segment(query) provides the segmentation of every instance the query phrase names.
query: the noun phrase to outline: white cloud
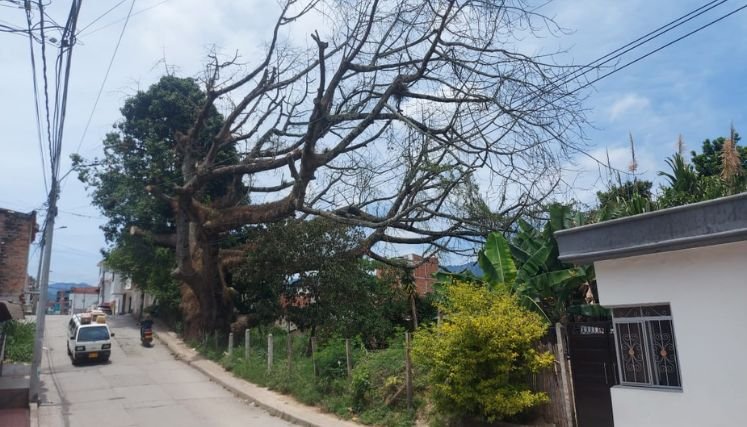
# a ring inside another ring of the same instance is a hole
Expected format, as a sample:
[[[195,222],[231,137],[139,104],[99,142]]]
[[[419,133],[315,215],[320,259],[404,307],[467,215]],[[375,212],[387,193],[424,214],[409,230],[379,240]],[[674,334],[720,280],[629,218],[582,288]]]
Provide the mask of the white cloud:
[[[613,121],[631,112],[639,112],[648,108],[651,104],[648,98],[632,93],[628,93],[613,103],[609,110],[609,117],[611,121]]]

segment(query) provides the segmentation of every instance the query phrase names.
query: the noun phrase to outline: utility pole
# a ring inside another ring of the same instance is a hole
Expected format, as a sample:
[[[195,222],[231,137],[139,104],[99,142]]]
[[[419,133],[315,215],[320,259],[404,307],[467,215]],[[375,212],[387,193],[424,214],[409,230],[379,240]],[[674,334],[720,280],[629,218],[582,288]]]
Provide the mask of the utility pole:
[[[29,401],[39,403],[41,399],[39,395],[41,366],[45,331],[45,319],[54,228],[61,181],[65,176],[60,178],[59,174],[63,132],[70,74],[72,52],[75,42],[77,20],[82,0],[72,0],[68,20],[62,32],[57,59],[59,68],[64,76],[58,80],[56,91],[54,118],[55,128],[52,134],[48,136],[50,145],[51,189],[49,193],[47,215],[45,220],[43,261],[39,286],[39,293],[36,320],[36,333],[31,371],[29,395]],[[46,42],[44,32],[45,14],[41,0],[38,4],[41,26],[41,41],[43,50]],[[29,11],[31,2],[27,1],[26,6]]]
[[[49,203],[47,216],[45,221],[43,241],[45,242],[42,255],[42,261],[41,276],[39,282],[39,294],[37,299],[36,322],[36,331],[30,377],[30,383],[29,396],[30,402],[39,402],[40,375],[45,327],[45,318],[48,295],[49,276],[55,219],[57,212],[56,201],[57,203],[59,185],[57,181],[53,181],[49,197]]]

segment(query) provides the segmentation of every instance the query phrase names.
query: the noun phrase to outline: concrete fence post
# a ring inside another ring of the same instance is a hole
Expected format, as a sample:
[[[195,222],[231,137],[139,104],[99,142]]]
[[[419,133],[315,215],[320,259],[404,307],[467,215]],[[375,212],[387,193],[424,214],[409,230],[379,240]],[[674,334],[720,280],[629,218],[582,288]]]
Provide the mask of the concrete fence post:
[[[228,355],[231,356],[233,352],[234,346],[234,333],[232,332],[230,332],[228,338]]]
[[[250,328],[246,328],[245,331],[245,356],[244,354],[245,359],[249,359],[250,353]]]
[[[346,360],[347,370],[347,374],[348,378],[352,378],[352,363],[351,356],[350,343],[350,339],[346,338],[345,340]]]
[[[292,337],[290,329],[290,322],[288,322],[287,325],[287,367],[289,371],[292,369]]]
[[[313,370],[314,376],[317,376],[318,374],[317,366],[316,361],[316,356],[317,346],[316,337],[312,335],[311,340],[311,355]]]
[[[273,362],[273,337],[271,333],[269,333],[267,337],[267,367],[268,371],[271,371]]]
[[[406,394],[407,406],[408,410],[412,410],[413,394],[412,372],[411,351],[411,332],[405,332],[405,372],[406,390]]]

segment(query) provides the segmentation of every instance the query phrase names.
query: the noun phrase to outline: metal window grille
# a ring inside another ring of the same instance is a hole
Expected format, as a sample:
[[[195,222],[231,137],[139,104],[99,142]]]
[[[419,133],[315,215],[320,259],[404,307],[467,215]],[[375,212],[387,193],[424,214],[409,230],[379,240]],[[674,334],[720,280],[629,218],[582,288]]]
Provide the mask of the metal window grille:
[[[644,306],[620,307],[612,308],[616,351],[617,355],[621,384],[628,385],[681,389],[680,370],[670,306],[666,304]]]

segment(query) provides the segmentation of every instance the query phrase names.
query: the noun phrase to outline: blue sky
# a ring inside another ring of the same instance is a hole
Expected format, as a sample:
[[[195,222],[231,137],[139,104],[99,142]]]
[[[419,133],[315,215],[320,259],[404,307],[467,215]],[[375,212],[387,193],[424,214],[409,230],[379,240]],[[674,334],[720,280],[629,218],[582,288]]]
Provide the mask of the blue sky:
[[[726,135],[732,122],[739,132],[747,123],[743,106],[746,97],[747,49],[743,36],[747,31],[747,11],[743,11],[602,81],[586,92],[589,124],[584,130],[589,155],[605,162],[608,154],[614,167],[625,169],[630,161],[627,133],[634,135],[640,176],[655,180],[657,170],[664,169],[664,159],[674,151],[678,134],[682,134],[688,149],[699,149],[702,139]],[[163,72],[162,58],[184,75],[197,75],[209,46],[215,44],[227,51],[238,49],[248,57],[261,45],[269,19],[256,11],[271,11],[273,2],[261,1],[140,0],[133,9],[141,12],[132,17],[85,139],[80,140],[129,5],[127,1],[82,33],[75,51],[62,171],[69,169],[68,156],[78,148],[85,157],[99,155],[101,138],[119,118],[118,108],[126,97],[154,82]],[[554,17],[567,33],[535,40],[524,40],[521,45],[527,53],[565,51],[556,57],[558,62],[584,64],[705,3],[701,1],[663,0],[658,1],[562,0],[543,5],[538,11]],[[27,39],[0,32],[0,74],[2,101],[0,105],[0,148],[0,207],[24,211],[41,208],[45,197],[35,130]],[[65,182],[57,222],[61,228],[55,235],[51,280],[95,282],[104,239],[99,227],[104,220],[90,202],[84,186],[72,177]],[[593,202],[593,192],[604,187],[609,178],[590,157],[580,156],[566,164],[566,181],[574,183],[574,191],[558,197]],[[742,5],[731,0],[692,22],[621,59],[623,63]],[[84,1],[80,21],[83,28],[118,1]],[[23,24],[23,10],[0,6],[0,21]],[[48,13],[60,22],[65,17],[69,1],[53,0]],[[30,260],[34,273],[36,256]]]

